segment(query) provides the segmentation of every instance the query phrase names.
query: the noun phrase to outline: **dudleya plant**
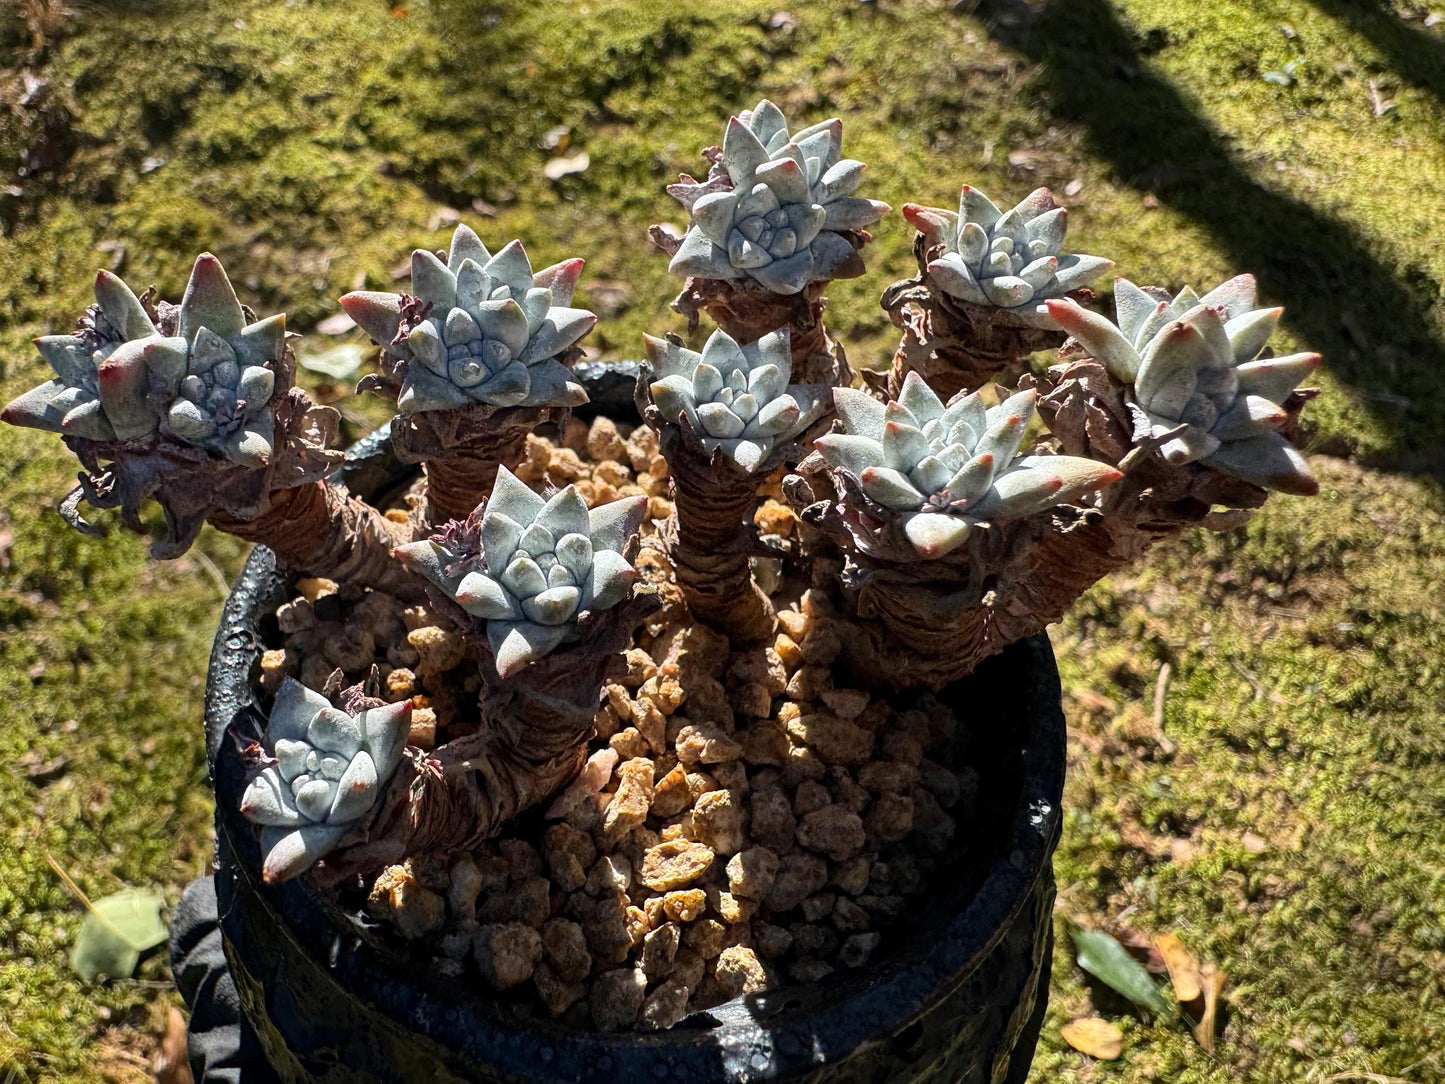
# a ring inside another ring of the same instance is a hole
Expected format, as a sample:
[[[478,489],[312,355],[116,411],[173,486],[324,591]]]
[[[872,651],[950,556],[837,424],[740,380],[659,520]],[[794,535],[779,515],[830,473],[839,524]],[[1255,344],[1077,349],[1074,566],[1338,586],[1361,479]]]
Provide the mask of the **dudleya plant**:
[[[1018,455],[1019,448],[1034,407],[1034,391],[1018,392],[992,408],[985,406],[981,392],[956,395],[946,406],[917,373],[909,373],[898,400],[885,404],[859,389],[835,389],[835,409],[844,431],[821,436],[814,444],[830,467],[846,476],[867,498],[888,510],[901,514],[904,533],[917,551],[927,558],[941,557],[960,546],[979,524],[1017,519],[1081,497],[1122,476],[1118,470],[1090,459],[1058,455]]]
[[[113,273],[99,272],[95,287],[97,302],[77,334],[44,336],[35,343],[58,377],[13,400],[0,415],[4,421],[96,441],[132,441],[159,433],[250,468],[265,465],[273,454],[274,418],[270,406],[275,388],[274,363],[283,355],[285,340],[284,314],[247,324],[244,311],[219,261],[209,253],[198,256],[175,320],[175,335],[164,335],[133,291]]]
[[[1265,488],[1310,496],[1318,487],[1301,455],[1280,431],[1290,418],[1283,405],[1300,382],[1318,366],[1321,357],[1313,352],[1266,358],[1260,356],[1281,315],[1282,308],[1256,308],[1253,276],[1238,276],[1200,297],[1187,287],[1172,299],[1161,299],[1123,279],[1115,280],[1116,324],[1067,300],[1047,303],[1055,319],[1118,380],[1131,386],[1137,439],[1156,438],[1165,461],[1177,466],[1197,461]]]
[[[752,279],[776,294],[797,294],[810,282],[861,275],[863,268],[853,245],[842,233],[870,226],[890,210],[889,204],[853,196],[866,166],[861,162],[841,157],[842,123],[836,117],[790,134],[785,116],[774,103],[765,99],[754,108],[730,119],[725,133],[721,161],[727,181],[717,175],[701,186],[681,185],[668,189],[691,211],[691,224],[669,266],[674,273],[715,279]]]
[[[668,421],[677,422],[685,417],[706,456],[718,451],[747,473],[759,469],[777,445],[798,436],[831,408],[830,389],[822,385],[790,385],[791,370],[790,332],[786,326],[749,344],[739,344],[722,329],[712,333],[700,354],[670,340],[645,337],[654,377],[649,389],[653,403]]]
[[[971,304],[1000,309],[1021,324],[1056,331],[1059,327],[1041,303],[1087,285],[1114,265],[1110,260],[1094,256],[1061,252],[1067,229],[1067,211],[1056,203],[1049,189],[1040,187],[1011,209],[1002,212],[982,191],[964,184],[957,213],[908,203],[903,208],[904,217],[923,234],[929,248],[944,247],[927,263],[927,271],[937,286],[949,295]]]
[[[534,274],[522,242],[514,240],[492,256],[475,232],[463,224],[455,229],[445,264],[431,251],[416,249],[412,259],[412,294],[427,308],[424,317],[403,329],[400,296],[359,290],[340,299],[347,313],[390,354],[406,362],[396,406],[403,415],[483,404],[494,406],[574,406],[587,401],[586,393],[558,358],[586,334],[596,322],[595,313],[570,306],[583,260],[566,260]]]
[[[266,731],[265,745],[270,757],[245,790],[239,807],[244,816],[262,827],[263,879],[275,883],[295,876],[316,863],[375,806],[403,756],[411,715],[411,700],[375,707],[353,714],[333,706],[327,698],[287,676],[277,694]]]
[[[462,553],[433,538],[399,547],[395,553],[409,568],[429,578],[470,615],[485,621],[487,637],[499,677],[507,678],[553,650],[574,634],[581,614],[610,609],[628,598],[637,575],[624,553],[638,530],[647,507],[646,497],[625,498],[589,510],[574,485],[569,485],[546,500],[502,466],[480,519],[481,554]]]

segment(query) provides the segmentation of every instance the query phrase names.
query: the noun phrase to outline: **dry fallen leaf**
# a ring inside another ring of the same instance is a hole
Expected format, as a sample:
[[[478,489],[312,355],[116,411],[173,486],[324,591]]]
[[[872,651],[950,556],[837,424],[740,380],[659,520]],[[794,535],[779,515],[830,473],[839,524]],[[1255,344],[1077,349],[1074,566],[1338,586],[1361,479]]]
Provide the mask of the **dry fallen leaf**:
[[[1226,981],[1225,973],[1213,963],[1206,963],[1200,967],[1199,974],[1205,1005],[1203,1015],[1194,1029],[1196,1039],[1204,1050],[1209,1053],[1214,1053],[1218,1011]]]
[[[1077,1019],[1061,1028],[1061,1036],[1071,1047],[1080,1052],[1102,1060],[1118,1059],[1122,1053],[1122,1033],[1118,1028],[1101,1018],[1094,1017]]]
[[[193,1078],[188,1059],[186,1018],[176,1007],[170,1007],[166,1031],[160,1040],[151,1064],[155,1084],[193,1084]]]
[[[1155,943],[1165,962],[1177,999],[1182,1003],[1192,1002],[1202,994],[1200,965],[1178,936],[1173,934],[1162,934],[1155,939]]]

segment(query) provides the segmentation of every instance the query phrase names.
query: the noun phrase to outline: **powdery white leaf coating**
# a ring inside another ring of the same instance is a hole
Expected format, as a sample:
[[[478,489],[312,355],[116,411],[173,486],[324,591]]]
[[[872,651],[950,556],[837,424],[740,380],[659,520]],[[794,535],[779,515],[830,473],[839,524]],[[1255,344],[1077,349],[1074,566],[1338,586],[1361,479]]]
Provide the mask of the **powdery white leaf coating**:
[[[595,325],[596,314],[570,305],[583,260],[571,259],[534,273],[521,241],[511,241],[493,256],[469,226],[456,227],[445,263],[428,250],[417,250],[412,257],[412,295],[432,305],[430,312],[400,340],[401,298],[394,294],[359,291],[345,295],[340,303],[357,324],[390,353],[408,360],[397,407],[402,414],[451,409],[478,403],[500,406],[576,406],[587,401],[586,393],[558,359]]]
[[[1319,355],[1307,352],[1276,358],[1259,358],[1283,311],[1279,308],[1256,309],[1254,277],[1242,274],[1201,296],[1187,286],[1171,299],[1162,299],[1124,279],[1115,280],[1116,323],[1066,300],[1046,303],[1057,322],[1118,379],[1131,386],[1141,435],[1164,439],[1159,452],[1174,466],[1197,461],[1263,487],[1308,496],[1318,488],[1301,455],[1279,431],[1289,418],[1282,407],[1289,395],[1319,364]]]
[[[402,758],[411,718],[411,701],[369,709],[353,715],[332,706],[325,697],[287,676],[278,693],[268,722],[265,743],[276,761],[261,770],[245,789],[240,804],[242,814],[262,827],[263,877],[270,884],[291,878],[313,865],[359,820],[372,810]]]
[[[647,506],[646,497],[626,498],[589,510],[575,486],[569,485],[545,500],[505,468],[501,467],[480,521],[484,567],[457,577],[450,570],[467,555],[452,552],[433,539],[401,546],[394,553],[407,567],[435,583],[469,613],[486,622],[486,631],[500,677],[506,678],[574,636],[578,617],[583,612],[609,609],[628,598],[637,573],[623,555],[637,533]]]
[[[795,294],[811,282],[861,274],[861,265],[851,244],[838,231],[863,229],[891,210],[887,203],[853,196],[865,168],[862,162],[841,158],[842,123],[835,118],[791,134],[779,107],[764,99],[753,109],[731,118],[725,131],[722,162],[728,177],[681,196],[691,212],[691,223],[669,268],[682,275],[727,279],[751,278],[776,294]]]
[[[830,406],[827,387],[789,384],[791,373],[790,330],[785,326],[747,345],[739,344],[723,330],[712,333],[701,354],[663,339],[645,337],[654,378],[649,390],[654,404],[668,421],[675,423],[685,416],[709,457],[718,451],[748,473],[758,470],[778,444],[793,439],[819,419]]]
[[[116,276],[103,270],[96,277],[92,328],[77,334],[46,336],[36,340],[37,349],[56,372],[57,378],[16,398],[0,415],[7,422],[99,441],[142,439],[158,431],[172,439],[200,447],[245,466],[263,466],[273,453],[274,421],[270,406],[275,390],[274,363],[282,357],[285,338],[284,315],[246,324],[243,309],[219,261],[208,252],[197,258],[180,307],[177,336],[163,337],[132,290]]]
[[[923,557],[941,557],[964,542],[972,528],[984,522],[1015,519],[1069,501],[1096,490],[1121,476],[1114,468],[1087,459],[1063,456],[1018,456],[1018,450],[1035,405],[1033,391],[1020,392],[994,407],[986,407],[979,392],[956,396],[946,406],[917,373],[909,373],[897,401],[883,405],[862,390],[835,388],[835,408],[845,431],[822,437],[814,444],[832,468],[850,477],[869,499],[901,516],[905,535]]]
[[[908,203],[903,208],[904,217],[922,233],[930,246],[942,245],[945,250],[927,265],[935,285],[950,295],[976,305],[1006,310],[1014,319],[1026,325],[1058,331],[1058,326],[1041,303],[1088,284],[1114,265],[1106,258],[1062,252],[1067,226],[1067,210],[1057,205],[1049,189],[1037,188],[1015,207],[1003,212],[979,189],[964,185],[957,213]]]

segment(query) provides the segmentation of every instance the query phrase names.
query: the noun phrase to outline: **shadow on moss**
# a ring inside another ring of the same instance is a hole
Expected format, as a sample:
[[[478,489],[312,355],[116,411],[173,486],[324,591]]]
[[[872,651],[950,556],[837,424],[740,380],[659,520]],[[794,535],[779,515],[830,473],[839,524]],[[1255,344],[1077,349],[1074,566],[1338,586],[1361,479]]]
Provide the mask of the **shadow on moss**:
[[[1438,420],[1445,412],[1445,348],[1428,313],[1441,287],[1421,269],[1405,283],[1369,251],[1369,241],[1347,223],[1261,185],[1237,164],[1219,133],[1192,110],[1176,87],[1150,71],[1143,56],[1151,47],[1122,22],[1107,0],[1072,0],[1035,6],[1024,0],[984,0],[979,9],[994,40],[1040,65],[1039,84],[1055,117],[1083,127],[1093,147],[1126,181],[1209,229],[1237,265],[1256,271],[1266,296],[1280,298],[1288,307],[1288,318],[1327,359],[1331,368],[1396,433],[1388,459],[1375,465],[1445,477],[1445,457],[1438,440]],[[1439,52],[1438,43],[1379,24],[1384,15],[1356,13],[1345,0],[1314,0],[1327,13],[1344,18],[1389,55],[1402,75],[1439,95],[1445,84],[1445,70],[1425,52]],[[1375,355],[1384,342],[1394,346],[1391,364],[1380,364]]]

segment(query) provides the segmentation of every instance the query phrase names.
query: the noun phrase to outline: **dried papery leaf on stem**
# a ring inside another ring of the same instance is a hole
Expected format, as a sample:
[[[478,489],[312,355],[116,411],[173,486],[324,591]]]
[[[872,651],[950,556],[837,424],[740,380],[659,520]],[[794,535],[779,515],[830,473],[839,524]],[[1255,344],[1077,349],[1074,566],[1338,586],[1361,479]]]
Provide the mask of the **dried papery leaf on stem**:
[[[918,372],[945,400],[958,392],[978,389],[996,378],[1010,384],[1023,370],[1028,355],[1061,346],[1067,336],[1053,324],[1026,323],[1012,310],[972,302],[943,290],[928,268],[941,247],[921,232],[915,237],[914,252],[920,270],[917,276],[894,283],[883,292],[881,304],[894,324],[903,334],[884,384],[878,389],[895,398],[908,372]],[[1066,295],[1086,305],[1095,295],[1086,287],[1076,287]]]

